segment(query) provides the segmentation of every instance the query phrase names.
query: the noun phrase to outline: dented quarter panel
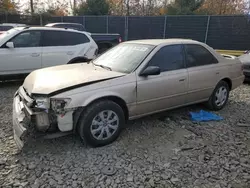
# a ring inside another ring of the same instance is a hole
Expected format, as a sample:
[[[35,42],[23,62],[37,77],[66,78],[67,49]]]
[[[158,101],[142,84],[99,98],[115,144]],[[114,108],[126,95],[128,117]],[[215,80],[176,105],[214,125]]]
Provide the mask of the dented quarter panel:
[[[242,65],[241,61],[238,58],[234,59],[223,58],[225,57],[219,59],[219,65],[222,65],[218,67],[220,71],[220,80],[226,78],[230,79],[232,83],[232,88],[231,86],[232,91],[234,89],[243,83],[244,79],[244,75],[242,69]]]

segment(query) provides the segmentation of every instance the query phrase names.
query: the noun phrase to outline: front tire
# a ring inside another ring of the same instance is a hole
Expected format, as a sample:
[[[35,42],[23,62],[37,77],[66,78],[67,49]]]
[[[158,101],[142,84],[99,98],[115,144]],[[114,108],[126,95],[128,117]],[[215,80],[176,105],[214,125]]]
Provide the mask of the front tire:
[[[222,80],[217,85],[209,99],[209,101],[207,103],[208,108],[211,110],[217,111],[223,109],[226,104],[228,100],[230,91],[228,83]]]
[[[106,100],[102,100],[104,101],[99,101],[94,103],[88,107],[87,108],[83,113],[80,118],[79,121],[78,131],[82,139],[86,141],[90,146],[97,147],[107,145],[111,143],[117,139],[125,123],[125,118],[124,113],[121,107],[116,103],[112,101]]]

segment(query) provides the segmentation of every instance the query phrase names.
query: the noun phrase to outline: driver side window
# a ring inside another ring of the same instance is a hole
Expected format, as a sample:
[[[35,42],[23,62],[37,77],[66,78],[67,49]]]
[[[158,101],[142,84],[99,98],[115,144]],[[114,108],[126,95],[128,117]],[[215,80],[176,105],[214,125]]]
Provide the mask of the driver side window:
[[[28,32],[23,32],[19,34],[10,40],[9,42],[13,42],[14,43],[14,47],[17,48],[35,47],[39,47],[40,46],[41,32],[39,31],[26,31]]]
[[[180,44],[176,45],[170,45],[163,47],[153,56],[148,65],[149,66],[158,66],[161,70],[161,72],[176,70],[184,68],[184,63],[183,50],[182,45],[178,45]]]

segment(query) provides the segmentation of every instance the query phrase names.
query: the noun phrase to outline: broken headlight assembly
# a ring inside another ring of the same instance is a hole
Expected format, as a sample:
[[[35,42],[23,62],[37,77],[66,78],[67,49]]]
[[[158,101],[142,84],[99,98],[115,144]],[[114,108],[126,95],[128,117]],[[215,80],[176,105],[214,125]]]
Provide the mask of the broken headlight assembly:
[[[49,99],[47,98],[36,98],[35,103],[35,107],[41,109],[49,109],[50,104],[49,103]]]
[[[61,113],[65,112],[65,106],[66,108],[71,101],[71,98],[51,98],[51,106],[52,110],[56,113]]]

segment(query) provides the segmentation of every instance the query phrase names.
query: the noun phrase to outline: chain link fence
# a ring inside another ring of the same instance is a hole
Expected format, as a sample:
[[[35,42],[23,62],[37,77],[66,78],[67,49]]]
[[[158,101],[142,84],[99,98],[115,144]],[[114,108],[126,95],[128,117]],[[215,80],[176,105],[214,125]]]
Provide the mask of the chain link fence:
[[[122,36],[123,40],[145,39],[168,38],[187,38],[204,42],[216,49],[239,50],[243,50],[250,49],[250,21],[248,16],[157,16],[153,17],[141,16],[133,16],[129,17],[119,16],[74,16],[54,17],[38,15],[34,16],[6,14],[0,14],[0,23],[24,23],[30,25],[43,25],[54,22],[67,22],[80,23],[85,26],[87,31],[94,33],[118,33]]]

